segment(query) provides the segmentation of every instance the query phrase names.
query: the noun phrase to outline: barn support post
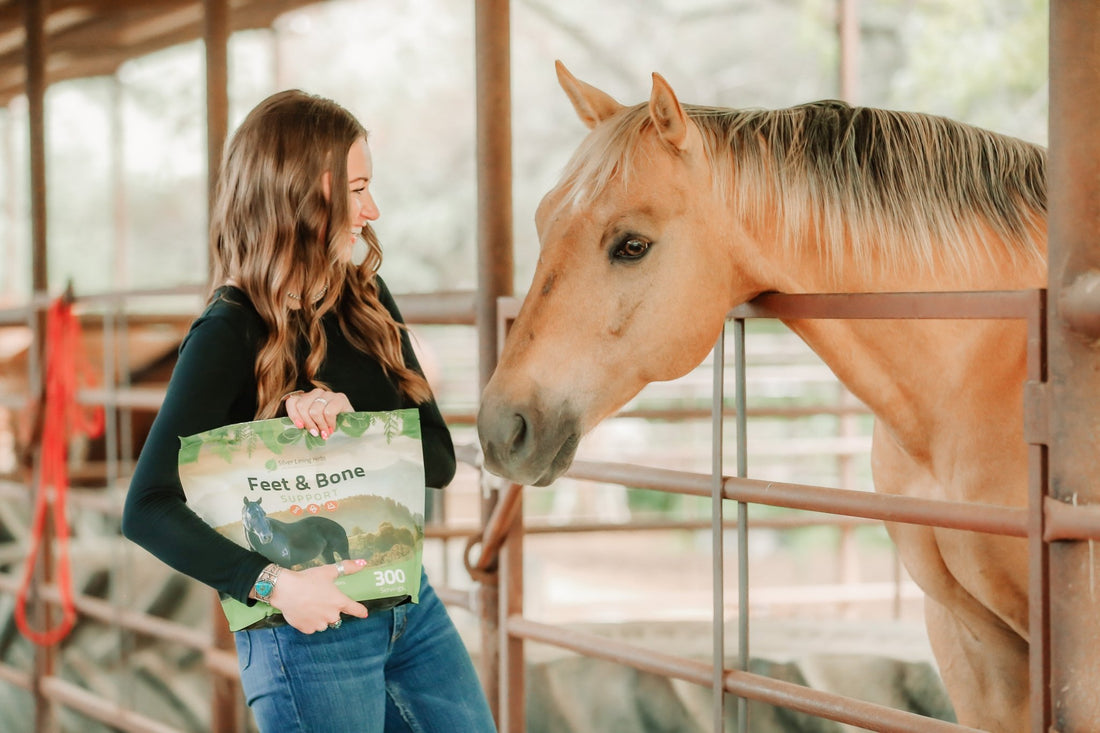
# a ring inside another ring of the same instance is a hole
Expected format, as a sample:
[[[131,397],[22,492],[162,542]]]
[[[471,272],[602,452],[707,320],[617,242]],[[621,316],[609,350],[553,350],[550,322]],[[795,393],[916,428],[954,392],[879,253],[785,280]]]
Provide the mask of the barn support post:
[[[214,193],[224,144],[228,134],[228,67],[229,11],[229,0],[204,0],[203,9],[206,85],[207,160],[208,198],[212,207]]]
[[[509,0],[479,0],[476,4],[476,130],[478,163],[477,184],[478,278],[477,318],[479,343],[479,388],[483,390],[495,368],[499,350],[497,326],[497,298],[512,295],[514,274],[513,258],[512,149],[510,75],[510,23]]]
[[[45,293],[48,289],[45,136],[45,112],[44,108],[46,87],[45,66],[47,53],[44,23],[48,9],[45,2],[25,2],[25,35],[26,95],[28,104],[31,238],[32,252],[32,292],[38,294]]]
[[[24,2],[26,93],[28,114],[31,240],[31,282],[32,300],[49,292],[48,272],[45,115],[47,41],[45,31],[48,2]],[[53,646],[35,645],[33,685],[36,730],[51,730],[55,725],[54,709],[43,689],[45,681],[56,672],[57,654]],[[54,617],[52,610],[38,592],[53,576],[51,552],[41,553],[35,568],[29,599],[33,605],[32,618],[37,629],[52,628]],[[34,339],[30,355],[35,370],[45,361],[45,308],[32,314]],[[33,446],[34,463],[30,474],[32,491],[45,491],[38,480],[40,472],[40,449],[37,445]],[[49,548],[53,534],[50,523],[46,523],[41,539],[42,547]]]
[[[203,0],[203,23],[206,75],[206,85],[208,210],[212,210],[215,188],[220,166],[222,152],[228,131],[228,42],[230,31],[228,0]],[[239,681],[220,676],[213,677],[211,712],[211,729],[231,733],[240,730],[239,715],[241,697]],[[233,651],[234,642],[216,595],[211,595],[212,630],[214,646],[219,649]],[[208,273],[213,264],[207,253]]]
[[[1100,505],[1100,455],[1096,419],[1100,381],[1100,165],[1100,124],[1095,117],[1100,101],[1100,4],[1087,0],[1052,0],[1050,13],[1049,236],[1050,249],[1048,331],[1049,492],[1053,500],[1067,504]],[[1050,718],[1034,729],[1073,733],[1100,730],[1100,700],[1095,685],[1100,676],[1100,594],[1096,574],[1097,555],[1093,540],[1053,542],[1049,547],[1049,585],[1062,590],[1049,599],[1050,659]]]
[[[514,274],[513,259],[510,61],[510,0],[478,0],[475,4],[477,185],[478,277],[476,314],[479,348],[479,393],[486,385],[496,365],[498,352],[497,315],[497,298],[512,295]],[[516,644],[509,651],[509,666],[522,672],[522,642],[501,641],[501,596],[495,568],[480,584],[477,608],[480,614],[482,679],[494,717],[500,724],[501,644]],[[499,499],[499,489],[491,488],[496,482],[482,481],[481,524],[486,525]],[[513,704],[517,694],[522,705],[523,680],[508,679]]]

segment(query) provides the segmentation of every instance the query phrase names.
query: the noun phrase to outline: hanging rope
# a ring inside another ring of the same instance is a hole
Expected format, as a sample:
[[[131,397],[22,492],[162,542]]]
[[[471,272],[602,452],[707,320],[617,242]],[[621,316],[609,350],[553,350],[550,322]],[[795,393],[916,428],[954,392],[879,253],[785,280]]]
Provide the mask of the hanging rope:
[[[66,515],[68,481],[67,464],[67,446],[70,439],[79,434],[95,437],[102,431],[104,422],[103,410],[98,406],[89,413],[81,409],[75,400],[80,379],[86,385],[92,385],[92,372],[83,352],[79,322],[72,312],[71,294],[67,294],[51,304],[47,316],[46,365],[42,427],[40,473],[36,494],[30,541],[14,613],[16,623],[22,634],[36,644],[44,646],[56,644],[65,638],[75,624],[76,614],[71,581],[69,551],[69,527]],[[60,595],[62,614],[61,625],[41,631],[31,628],[26,615],[27,598],[45,533],[47,513],[52,504],[53,527],[57,538],[55,579]]]

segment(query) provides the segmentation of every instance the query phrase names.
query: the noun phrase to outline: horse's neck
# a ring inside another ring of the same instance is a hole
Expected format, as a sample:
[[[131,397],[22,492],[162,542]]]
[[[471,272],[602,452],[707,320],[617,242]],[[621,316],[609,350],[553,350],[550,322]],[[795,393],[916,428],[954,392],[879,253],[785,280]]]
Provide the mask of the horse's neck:
[[[932,461],[936,452],[957,443],[956,436],[975,432],[996,433],[1017,429],[1021,390],[1026,368],[1024,323],[1010,321],[856,320],[813,320],[788,323],[836,374],[852,393],[867,405],[901,445],[914,459]]]
[[[823,319],[787,323],[831,367],[841,381],[873,411],[912,457],[928,458],[939,449],[954,450],[959,435],[975,432],[1000,435],[1021,429],[1019,393],[1026,375],[1026,324],[1017,320],[855,320]],[[871,278],[864,282],[853,280],[841,288],[815,283],[801,283],[793,292],[907,292],[937,290],[1011,290],[1042,287],[1046,278],[1042,266],[1022,267],[1016,262],[989,263],[978,272],[952,278],[942,273],[924,278]]]

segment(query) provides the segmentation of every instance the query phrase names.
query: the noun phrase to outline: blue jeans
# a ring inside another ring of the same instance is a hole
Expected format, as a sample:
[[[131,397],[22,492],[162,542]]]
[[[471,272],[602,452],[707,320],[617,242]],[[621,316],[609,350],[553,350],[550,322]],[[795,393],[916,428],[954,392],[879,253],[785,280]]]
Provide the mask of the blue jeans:
[[[341,627],[307,635],[288,625],[235,632],[244,695],[263,733],[342,733],[487,733],[497,730],[469,654],[443,605],[423,575],[418,604],[405,604],[385,611],[372,611],[366,620],[344,616]]]

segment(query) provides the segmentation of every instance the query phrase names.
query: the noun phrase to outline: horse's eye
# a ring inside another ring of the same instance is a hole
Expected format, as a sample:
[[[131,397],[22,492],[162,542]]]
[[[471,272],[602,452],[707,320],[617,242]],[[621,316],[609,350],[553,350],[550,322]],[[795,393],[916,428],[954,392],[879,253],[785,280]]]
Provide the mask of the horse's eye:
[[[648,241],[639,237],[633,236],[624,240],[617,245],[612,253],[613,259],[626,260],[636,260],[641,258],[647,253],[651,243]]]

